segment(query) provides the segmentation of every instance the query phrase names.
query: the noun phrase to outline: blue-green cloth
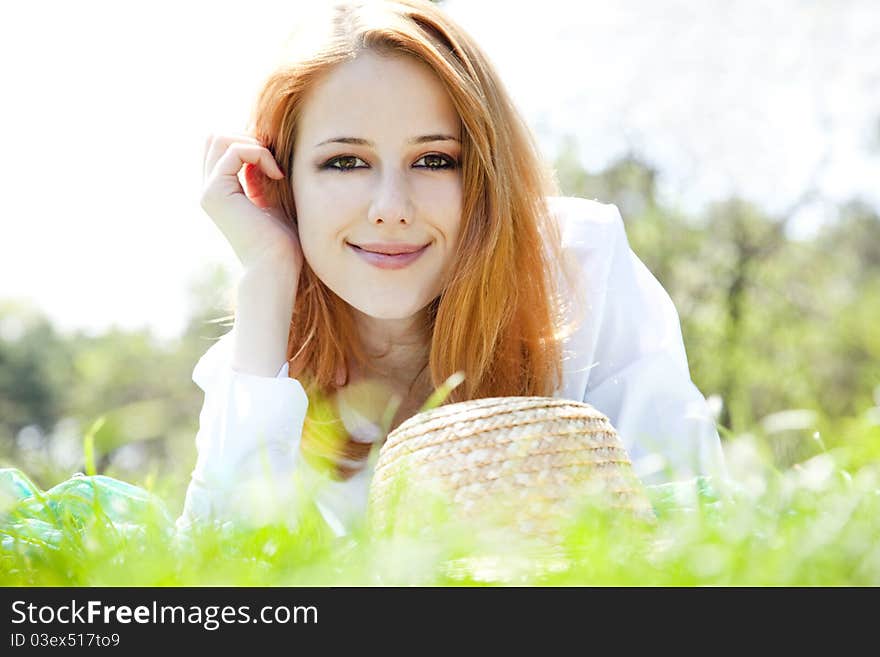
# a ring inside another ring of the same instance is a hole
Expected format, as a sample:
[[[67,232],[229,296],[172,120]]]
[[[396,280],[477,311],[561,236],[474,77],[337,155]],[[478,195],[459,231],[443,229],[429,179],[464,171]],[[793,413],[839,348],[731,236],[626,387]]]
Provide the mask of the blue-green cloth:
[[[77,474],[47,491],[42,491],[20,470],[13,468],[0,469],[0,549],[5,551],[31,547],[59,549],[66,530],[83,530],[97,523],[116,530],[119,535],[127,536],[139,530],[147,520],[169,531],[173,530],[173,520],[162,500],[140,487],[103,475],[88,476]]]

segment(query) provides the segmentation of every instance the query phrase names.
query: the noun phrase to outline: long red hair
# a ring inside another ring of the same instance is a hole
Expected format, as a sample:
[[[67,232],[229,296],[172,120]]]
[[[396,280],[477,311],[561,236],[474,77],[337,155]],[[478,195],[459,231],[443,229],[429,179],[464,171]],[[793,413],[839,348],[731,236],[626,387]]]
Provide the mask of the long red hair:
[[[339,2],[315,20],[301,26],[288,59],[269,76],[259,93],[252,117],[251,131],[272,153],[285,171],[292,171],[297,122],[305,96],[316,79],[367,49],[385,55],[412,56],[429,65],[447,90],[462,122],[461,176],[463,180],[461,230],[453,267],[442,291],[427,307],[425,333],[430,336],[429,377],[435,389],[456,372],[464,373],[464,381],[445,399],[446,403],[496,396],[537,395],[550,396],[562,383],[562,341],[574,327],[565,325],[569,300],[558,289],[557,278],[563,259],[559,227],[548,211],[545,197],[559,194],[553,171],[543,162],[533,137],[490,63],[475,42],[439,8],[426,0],[369,1]],[[310,409],[303,435],[303,452],[335,463],[335,476],[346,478],[361,469],[370,445],[347,439],[325,403],[345,379],[352,361],[365,368],[367,361],[349,305],[329,289],[304,262],[289,334],[288,355],[290,376],[300,379],[309,394]],[[281,208],[293,227],[297,223],[295,203],[289,180],[269,181],[265,193],[270,203]]]

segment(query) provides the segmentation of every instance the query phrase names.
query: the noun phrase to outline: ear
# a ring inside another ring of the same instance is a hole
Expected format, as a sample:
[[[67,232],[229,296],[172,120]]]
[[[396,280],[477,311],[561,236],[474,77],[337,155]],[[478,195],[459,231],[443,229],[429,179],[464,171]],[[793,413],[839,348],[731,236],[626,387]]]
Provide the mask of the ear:
[[[271,183],[276,182],[266,176],[257,164],[244,163],[244,191],[248,198],[259,208],[270,208],[276,205],[274,190]]]

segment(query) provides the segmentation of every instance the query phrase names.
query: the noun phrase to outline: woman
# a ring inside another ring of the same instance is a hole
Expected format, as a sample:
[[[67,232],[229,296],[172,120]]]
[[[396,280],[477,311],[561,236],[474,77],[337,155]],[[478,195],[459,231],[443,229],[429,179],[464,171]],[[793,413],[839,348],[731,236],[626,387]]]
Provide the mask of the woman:
[[[457,372],[465,376],[445,402],[510,395],[558,396],[588,402],[610,418],[645,483],[723,472],[720,442],[703,396],[691,382],[677,314],[670,297],[629,248],[617,207],[583,199],[562,198],[528,131],[483,52],[443,11],[424,0],[342,3],[302,29],[295,54],[268,79],[258,97],[249,135],[213,135],[207,142],[202,206],[228,239],[243,265],[233,330],[207,351],[192,376],[206,394],[197,437],[198,457],[180,523],[212,517],[266,521],[280,518],[254,516],[270,502],[283,513],[296,498],[290,474],[322,473],[324,484],[313,497],[328,523],[341,535],[363,516],[371,474],[370,447],[420,408],[432,391]],[[245,190],[237,177],[243,166]]]

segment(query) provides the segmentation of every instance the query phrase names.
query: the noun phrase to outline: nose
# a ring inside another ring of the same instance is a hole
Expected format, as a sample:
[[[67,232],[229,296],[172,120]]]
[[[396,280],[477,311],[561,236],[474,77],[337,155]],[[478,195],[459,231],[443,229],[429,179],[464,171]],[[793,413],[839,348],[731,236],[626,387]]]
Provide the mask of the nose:
[[[369,213],[370,222],[376,224],[382,223],[389,224],[411,224],[413,209],[407,182],[404,175],[394,170],[388,170],[383,175],[373,197]]]

